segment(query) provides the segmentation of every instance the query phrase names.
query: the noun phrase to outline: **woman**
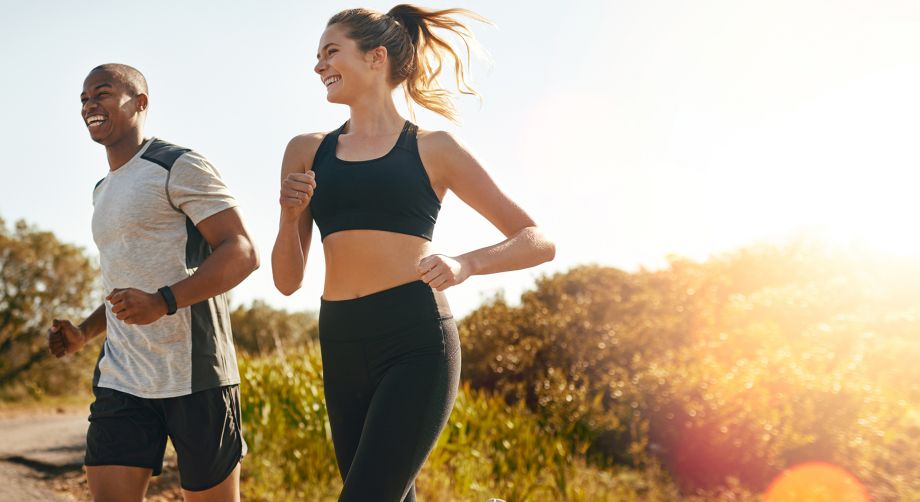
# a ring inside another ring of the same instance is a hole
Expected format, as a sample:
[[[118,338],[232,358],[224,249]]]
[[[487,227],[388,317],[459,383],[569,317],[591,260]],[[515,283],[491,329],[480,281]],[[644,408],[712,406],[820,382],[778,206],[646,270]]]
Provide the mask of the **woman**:
[[[459,14],[481,20],[475,13],[460,9],[435,11],[401,4],[385,14],[365,9],[350,9],[331,17],[321,38],[315,70],[326,87],[328,101],[350,106],[350,120],[332,133],[300,135],[290,140],[282,164],[280,227],[272,255],[274,285],[287,296],[297,290],[302,282],[315,219],[322,238],[326,268],[319,323],[326,401],[338,466],[345,482],[340,501],[415,501],[414,480],[448,419],[459,383],[460,357],[458,333],[443,291],[475,274],[487,274],[536,266],[553,258],[554,247],[525,212],[500,191],[476,159],[447,132],[421,130],[398,114],[391,93],[400,85],[413,102],[453,119],[455,112],[447,92],[434,80],[444,57],[455,63],[458,90],[471,93],[460,56],[431,29],[449,30],[472,43],[468,28],[454,17]],[[503,242],[454,257],[432,253],[430,242],[440,203],[448,189],[483,215],[507,237]]]

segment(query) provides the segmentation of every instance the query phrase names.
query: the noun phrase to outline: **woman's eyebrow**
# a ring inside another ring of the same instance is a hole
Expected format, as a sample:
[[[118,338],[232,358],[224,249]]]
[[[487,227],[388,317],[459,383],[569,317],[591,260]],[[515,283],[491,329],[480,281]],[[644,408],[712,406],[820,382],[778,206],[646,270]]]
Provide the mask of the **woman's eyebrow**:
[[[339,45],[334,42],[329,42],[323,46],[317,54],[317,58],[319,58],[319,54],[323,51],[325,51],[329,46],[334,45]]]

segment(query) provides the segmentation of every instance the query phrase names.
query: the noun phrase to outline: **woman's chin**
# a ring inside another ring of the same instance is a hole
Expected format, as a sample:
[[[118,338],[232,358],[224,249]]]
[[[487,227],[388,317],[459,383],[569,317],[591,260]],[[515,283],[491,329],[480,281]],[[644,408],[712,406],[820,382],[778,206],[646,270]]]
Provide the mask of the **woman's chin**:
[[[336,92],[327,92],[326,100],[331,103],[342,104],[347,104],[347,102],[341,94]]]

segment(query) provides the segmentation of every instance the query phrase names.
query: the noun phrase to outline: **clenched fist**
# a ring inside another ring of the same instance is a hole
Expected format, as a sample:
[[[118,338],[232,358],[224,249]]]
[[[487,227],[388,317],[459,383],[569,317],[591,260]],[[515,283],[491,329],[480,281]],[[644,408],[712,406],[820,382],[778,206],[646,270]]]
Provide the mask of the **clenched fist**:
[[[279,201],[282,209],[282,214],[293,218],[298,217],[307,207],[310,203],[316,186],[315,176],[312,170],[305,173],[291,173],[286,176],[281,184],[280,197]]]
[[[149,293],[133,288],[119,289],[115,288],[105,299],[110,302],[113,314],[127,324],[147,325],[155,321],[167,314],[168,308],[164,299],[158,292]]]
[[[417,266],[417,271],[421,280],[433,288],[442,291],[451,286],[462,283],[470,276],[469,266],[458,258],[454,258],[438,254],[434,254],[421,259]]]
[[[86,337],[83,331],[79,327],[75,326],[68,320],[61,320],[55,319],[47,333],[49,349],[55,357],[61,358],[65,355],[74,353],[81,349],[86,343]]]

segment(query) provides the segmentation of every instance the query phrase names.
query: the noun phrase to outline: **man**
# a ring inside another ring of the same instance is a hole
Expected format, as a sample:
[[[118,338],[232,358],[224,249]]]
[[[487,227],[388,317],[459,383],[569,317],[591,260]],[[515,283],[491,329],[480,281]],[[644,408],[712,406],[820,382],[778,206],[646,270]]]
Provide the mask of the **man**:
[[[243,224],[235,200],[212,165],[199,153],[142,134],[149,99],[144,75],[128,65],[108,64],[94,68],[85,79],[81,96],[83,119],[93,140],[105,146],[110,171],[94,188],[92,230],[99,251],[106,301],[78,327],[66,320],[55,320],[49,331],[49,349],[58,357],[78,351],[92,338],[107,331],[95,370],[85,460],[88,484],[95,500],[142,501],[151,475],[160,474],[167,435],[176,449],[181,483],[187,501],[239,499],[239,466],[246,449],[240,430],[239,376],[229,323],[226,293],[258,267],[258,255]]]

